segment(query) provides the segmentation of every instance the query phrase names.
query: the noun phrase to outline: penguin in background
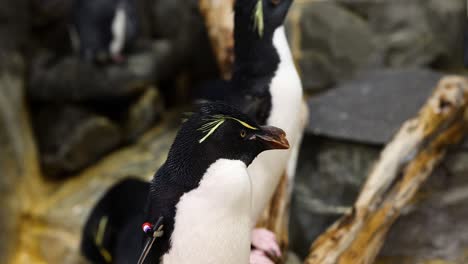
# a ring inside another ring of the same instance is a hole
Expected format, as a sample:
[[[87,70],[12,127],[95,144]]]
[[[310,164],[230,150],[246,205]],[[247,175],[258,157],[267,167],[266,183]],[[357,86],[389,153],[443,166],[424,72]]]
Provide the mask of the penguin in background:
[[[284,130],[291,145],[291,149],[282,151],[276,151],[260,154],[247,169],[252,177],[253,194],[252,215],[254,223],[258,220],[262,212],[267,206],[283,174],[287,173],[290,193],[292,189],[300,145],[308,114],[307,107],[303,100],[303,90],[301,81],[293,60],[292,54],[288,44],[283,23],[293,0],[236,0],[234,10],[234,66],[232,79],[228,81],[220,81],[214,82],[201,89],[201,94],[197,97],[206,101],[223,101],[240,109],[253,118],[260,124],[272,125]],[[269,245],[262,245],[263,241],[272,240],[262,238],[269,234],[254,229],[252,236],[254,246],[261,249],[267,249]]]
[[[86,61],[102,63],[109,62],[119,63],[124,60],[123,51],[129,47],[136,39],[138,34],[138,17],[136,9],[136,0],[74,0],[72,5],[71,16],[72,23],[70,32],[73,45],[79,53],[80,58]]]
[[[93,208],[84,227],[81,242],[81,252],[93,263],[113,263],[113,255],[115,255],[115,248],[118,242],[115,238],[121,236],[120,232],[133,220],[138,219],[143,212],[141,206],[145,204],[150,187],[149,183],[138,179],[128,178],[119,182],[109,189]],[[139,244],[139,240],[135,240],[138,243],[128,244],[134,247]],[[139,251],[138,246],[132,250]]]
[[[247,167],[259,153],[274,149],[287,149],[289,145],[283,130],[269,126],[260,126],[246,115],[232,107],[222,103],[210,103],[203,105],[183,123],[171,147],[166,161],[156,173],[150,184],[145,206],[139,203],[133,206],[145,212],[138,214],[124,213],[125,224],[106,228],[114,228],[114,237],[106,240],[116,243],[107,249],[109,257],[103,257],[113,263],[153,263],[176,264],[186,263],[215,264],[221,263],[234,264],[249,262],[251,234],[251,200],[252,196],[251,179],[247,172]],[[102,216],[108,215],[111,224],[111,217],[116,215],[115,208],[107,205],[116,201],[105,196],[93,211],[85,226],[81,249],[88,260],[103,259],[95,254],[101,254],[102,250],[88,250],[96,248],[94,237]],[[143,202],[141,197],[133,202]]]

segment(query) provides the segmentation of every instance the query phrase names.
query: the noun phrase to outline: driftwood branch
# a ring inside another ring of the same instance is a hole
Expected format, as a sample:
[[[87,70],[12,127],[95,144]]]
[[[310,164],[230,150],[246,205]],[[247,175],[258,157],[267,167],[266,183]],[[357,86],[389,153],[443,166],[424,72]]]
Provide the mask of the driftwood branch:
[[[383,244],[387,233],[391,226],[401,213],[402,209],[409,204],[421,185],[428,177],[444,156],[449,147],[459,143],[466,133],[468,126],[468,80],[460,77],[444,77],[439,83],[433,94],[414,119],[407,121],[401,128],[392,141],[387,145],[370,174],[351,212],[345,215],[332,226],[313,243],[306,264],[357,263],[373,263]]]
[[[228,79],[231,74],[231,69],[234,58],[233,51],[234,42],[233,37],[234,20],[233,13],[233,6],[234,0],[200,0],[199,3],[200,12],[204,17],[206,26],[211,43],[213,51],[216,57],[220,72],[223,78]]]

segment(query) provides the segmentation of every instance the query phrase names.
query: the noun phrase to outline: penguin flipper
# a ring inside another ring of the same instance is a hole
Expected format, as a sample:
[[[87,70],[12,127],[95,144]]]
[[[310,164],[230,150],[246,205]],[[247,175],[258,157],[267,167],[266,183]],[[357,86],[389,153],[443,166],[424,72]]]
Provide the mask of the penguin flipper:
[[[151,183],[140,180],[128,178],[123,180],[112,186],[96,204],[92,210],[83,228],[80,248],[83,255],[93,263],[116,263],[113,259],[115,255],[114,251],[120,236],[124,231],[129,222],[133,221],[134,217],[143,213],[144,208]]]

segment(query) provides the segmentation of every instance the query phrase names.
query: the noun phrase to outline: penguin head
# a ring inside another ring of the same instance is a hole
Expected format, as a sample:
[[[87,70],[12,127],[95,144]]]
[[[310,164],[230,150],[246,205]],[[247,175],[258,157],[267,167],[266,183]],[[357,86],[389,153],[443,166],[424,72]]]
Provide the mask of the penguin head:
[[[191,135],[195,140],[192,150],[195,157],[202,157],[208,162],[214,162],[219,159],[241,160],[248,166],[258,154],[266,150],[279,149],[286,149],[290,147],[283,130],[272,126],[259,126],[256,122],[240,111],[224,103],[215,102],[201,105],[198,111],[189,118],[183,125],[179,133],[181,137],[177,137],[174,143],[176,147],[183,138]]]
[[[236,30],[241,28],[247,28],[254,32],[261,37],[264,35],[267,36],[272,36],[275,30],[283,24],[289,9],[293,1],[294,0],[236,0],[234,11],[235,13],[235,24]]]

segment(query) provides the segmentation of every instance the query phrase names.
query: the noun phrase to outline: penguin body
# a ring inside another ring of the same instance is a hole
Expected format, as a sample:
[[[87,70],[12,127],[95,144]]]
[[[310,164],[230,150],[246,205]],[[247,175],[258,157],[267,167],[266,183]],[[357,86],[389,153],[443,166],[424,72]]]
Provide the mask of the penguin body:
[[[75,48],[79,51],[80,57],[87,61],[96,61],[101,62],[109,59],[118,60],[120,59],[122,51],[127,47],[136,39],[138,31],[138,26],[135,0],[74,0],[72,7],[72,37]]]
[[[135,179],[126,179],[119,182],[109,189],[93,208],[84,227],[81,242],[81,251],[87,259],[94,263],[116,263],[114,256],[118,254],[121,242],[114,238],[119,237],[129,237],[121,234],[122,230],[129,230],[128,225],[134,223],[138,228],[141,224],[141,220],[143,216],[143,206],[146,201],[150,186],[150,183]],[[133,250],[133,255],[138,255],[139,247]],[[138,236],[136,245],[141,244],[141,238]],[[135,245],[135,243],[130,243],[127,245]],[[131,249],[126,250],[131,252]]]
[[[279,54],[280,62],[269,87],[269,91],[271,96],[271,107],[267,120],[265,124],[279,127],[285,131],[289,142],[291,142],[291,149],[260,154],[248,169],[249,174],[257,176],[252,178],[253,192],[253,211],[254,220],[258,218],[270,200],[282,175],[286,170],[289,180],[289,189],[290,191],[295,173],[298,154],[307,116],[307,110],[303,101],[303,93],[301,81],[293,61],[287,41],[284,26],[280,26],[274,33],[273,43]]]
[[[136,263],[141,255],[146,256],[144,263],[161,263],[168,264],[191,263],[215,264],[220,263],[248,263],[250,251],[251,213],[251,180],[247,172],[247,167],[259,153],[271,149],[284,149],[289,147],[285,134],[281,129],[258,125],[246,115],[227,105],[219,103],[205,104],[182,125],[170,150],[166,161],[151,180],[145,211],[142,216],[130,217],[127,226],[118,232],[121,236],[113,240],[118,241],[112,263]],[[163,216],[163,235],[151,243],[152,239],[142,232],[137,221],[154,223]],[[140,240],[138,255],[134,249],[135,239]]]
[[[224,263],[229,264],[248,263],[250,248],[250,230],[251,226],[250,209],[251,193],[250,180],[247,174],[246,165],[241,161],[237,160],[219,159],[209,167],[197,188],[184,194],[180,199],[176,207],[175,224],[171,240],[172,248],[162,257],[163,263]],[[208,229],[216,229],[215,232]],[[199,222],[204,224],[193,224]]]

